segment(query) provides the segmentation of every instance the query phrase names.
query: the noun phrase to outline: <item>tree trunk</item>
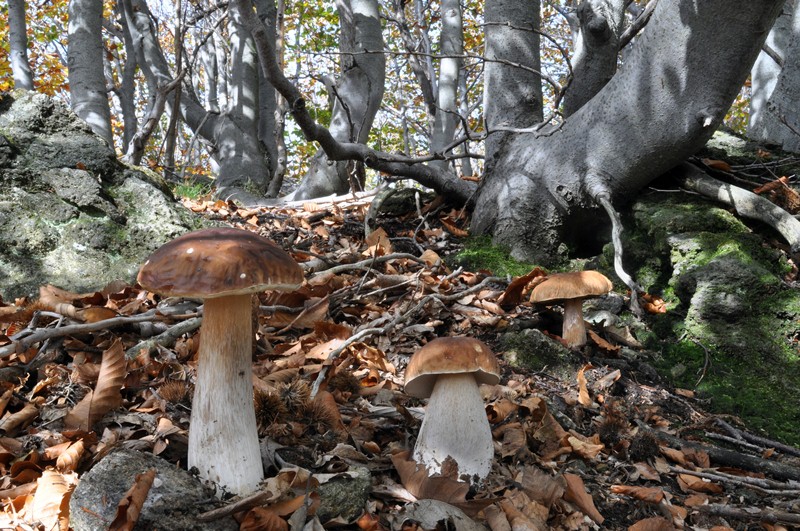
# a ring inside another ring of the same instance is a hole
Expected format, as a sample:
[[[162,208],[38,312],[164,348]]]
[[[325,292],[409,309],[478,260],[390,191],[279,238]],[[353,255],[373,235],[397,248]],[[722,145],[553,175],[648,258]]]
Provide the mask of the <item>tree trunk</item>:
[[[218,196],[238,199],[246,203],[258,202],[266,188],[269,172],[264,149],[257,137],[257,103],[246,95],[241,95],[230,111],[219,115],[211,114],[200,104],[195,95],[179,84],[181,90],[180,109],[171,109],[171,112],[180,112],[184,122],[189,128],[212,146],[211,153],[218,167],[216,182]],[[152,16],[146,4],[141,0],[133,0],[131,8],[126,14],[134,38],[142,41],[142,58],[140,64],[150,87],[165,87],[174,81],[170,68],[158,44],[151,21]],[[231,78],[231,86],[244,84],[244,76],[252,75],[253,59],[246,50],[239,47],[243,63]],[[257,92],[257,85],[248,85]]]
[[[453,142],[458,114],[458,81],[462,66],[463,44],[463,32],[460,0],[442,0],[441,7],[441,14],[442,26],[440,40],[440,48],[442,56],[439,63],[438,90],[436,102],[436,109],[431,138],[431,151],[436,154],[440,154],[446,156],[452,152],[448,147]],[[449,162],[441,160],[432,161],[433,165],[445,170],[449,169]]]
[[[516,135],[499,154],[498,161],[479,189],[472,225],[473,234],[492,234],[495,242],[510,247],[512,256],[550,265],[571,251],[598,251],[590,245],[608,236],[598,233],[598,217],[603,216],[593,198],[604,197],[619,203],[630,200],[653,179],[699,149],[718,127],[744,80],[784,2],[780,0],[709,0],[702,2],[659,2],[649,23],[636,43],[626,64],[591,101],[582,107],[550,136]]]
[[[338,0],[337,5],[341,29],[341,65],[342,73],[335,86],[333,113],[329,130],[332,136],[340,142],[366,143],[374,119],[383,97],[385,74],[385,57],[383,53],[383,41],[377,0]],[[353,164],[349,161],[329,162],[328,157],[321,148],[312,159],[309,170],[298,188],[285,199],[298,200],[346,192],[350,187],[350,180]]]
[[[76,114],[89,124],[93,131],[112,148],[114,143],[111,127],[110,109],[108,99],[104,69],[104,51],[101,33],[102,25],[103,5],[101,0],[70,0],[68,10],[69,14],[68,37],[68,62],[71,105]]]
[[[563,111],[565,117],[569,117],[593,97],[613,76],[616,71],[619,42],[624,22],[625,0],[584,0],[578,7],[571,23],[573,34],[574,53],[572,58],[573,78],[565,95]]]
[[[775,53],[783,60],[781,65],[767,51],[762,51],[752,70],[752,91],[750,120],[748,126],[748,136],[758,141],[778,144],[785,151],[800,152],[800,70],[800,3],[789,0],[774,26],[766,43],[771,53]]]
[[[484,113],[489,134],[485,142],[485,159],[489,167],[508,133],[501,128],[527,128],[541,122],[543,118],[540,68],[540,36],[532,29],[540,27],[540,2],[527,3],[516,0],[486,0],[485,12],[486,61],[484,69]]]
[[[14,85],[16,89],[33,90],[34,88],[33,76],[28,58],[27,47],[28,49],[25,0],[9,0],[8,5],[8,12],[10,59],[14,80]]]

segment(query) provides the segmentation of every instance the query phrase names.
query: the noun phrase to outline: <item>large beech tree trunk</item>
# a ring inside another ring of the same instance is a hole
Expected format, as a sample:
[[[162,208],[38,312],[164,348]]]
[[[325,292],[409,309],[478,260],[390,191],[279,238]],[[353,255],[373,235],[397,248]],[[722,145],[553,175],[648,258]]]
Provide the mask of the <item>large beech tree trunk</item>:
[[[9,55],[14,79],[14,85],[16,89],[33,90],[34,88],[33,76],[28,58],[27,50],[28,46],[25,12],[25,0],[8,0]]]
[[[472,224],[473,233],[492,234],[495,242],[509,247],[513,256],[551,265],[563,253],[599,238],[607,242],[608,234],[597,235],[598,219],[606,217],[592,198],[602,194],[617,203],[630,200],[649,182],[700,148],[720,123],[748,73],[782,5],[784,0],[705,0],[701,2],[659,2],[650,21],[627,60],[625,65],[590,102],[583,106],[549,137],[519,134],[507,139],[491,172],[487,174],[478,193]]]

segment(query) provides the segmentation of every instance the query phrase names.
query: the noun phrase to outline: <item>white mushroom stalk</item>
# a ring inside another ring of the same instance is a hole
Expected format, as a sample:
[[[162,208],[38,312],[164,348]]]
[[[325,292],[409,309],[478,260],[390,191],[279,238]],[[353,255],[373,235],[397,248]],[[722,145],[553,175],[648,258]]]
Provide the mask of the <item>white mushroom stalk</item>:
[[[583,299],[573,299],[564,301],[564,308],[562,332],[562,337],[569,346],[574,347],[579,347],[587,344],[587,335],[585,322],[583,316]]]
[[[457,479],[471,483],[476,483],[486,478],[491,470],[494,452],[491,431],[478,385],[472,373],[439,375],[433,388],[413,454],[414,460],[424,465],[429,475],[442,473],[445,460],[452,458],[458,466]]]
[[[219,485],[230,493],[241,494],[253,492],[264,477],[253,402],[252,371],[252,339],[251,294],[205,299],[196,383],[192,407],[188,452],[188,466],[197,468],[201,477]]]

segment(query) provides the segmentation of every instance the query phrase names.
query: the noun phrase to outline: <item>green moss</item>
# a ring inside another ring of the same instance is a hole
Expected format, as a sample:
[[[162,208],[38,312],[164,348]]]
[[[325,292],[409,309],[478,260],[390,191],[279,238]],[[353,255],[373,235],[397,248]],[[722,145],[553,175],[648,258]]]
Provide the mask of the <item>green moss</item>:
[[[517,261],[510,256],[508,249],[493,244],[490,237],[485,236],[469,237],[462,251],[455,256],[455,265],[459,265],[473,271],[486,270],[497,276],[509,275],[514,276],[521,276],[530,272],[537,265]]]
[[[211,191],[211,185],[203,183],[191,181],[185,181],[175,185],[172,189],[173,194],[177,197],[181,197],[191,199],[196,199],[208,195]]]

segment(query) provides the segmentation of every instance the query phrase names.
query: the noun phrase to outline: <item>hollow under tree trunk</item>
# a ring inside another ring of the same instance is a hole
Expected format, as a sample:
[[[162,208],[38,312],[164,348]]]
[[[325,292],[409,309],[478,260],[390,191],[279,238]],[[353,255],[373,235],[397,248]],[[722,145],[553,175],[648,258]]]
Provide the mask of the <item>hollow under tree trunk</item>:
[[[601,193],[616,203],[632,200],[644,186],[700,148],[720,123],[746,77],[784,1],[780,0],[736,1],[710,0],[702,2],[660,2],[622,70],[589,102],[568,119],[559,130],[548,136],[516,135],[503,145],[496,164],[486,177],[478,193],[472,225],[473,233],[492,234],[495,242],[510,247],[512,256],[548,265],[557,261],[561,255],[583,248],[594,240],[608,240],[607,234],[597,235],[597,219],[605,216],[592,198]]]

